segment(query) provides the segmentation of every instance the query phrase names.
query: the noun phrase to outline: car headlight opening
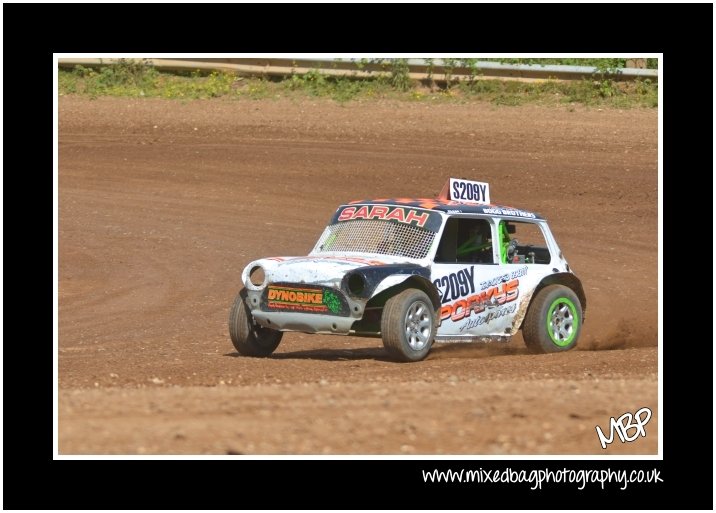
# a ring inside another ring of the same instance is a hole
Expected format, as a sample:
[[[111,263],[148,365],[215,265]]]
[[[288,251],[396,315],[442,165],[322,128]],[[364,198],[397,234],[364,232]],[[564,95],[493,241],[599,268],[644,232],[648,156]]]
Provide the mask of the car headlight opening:
[[[347,286],[349,293],[355,296],[361,296],[365,289],[366,283],[364,277],[359,273],[353,273],[348,277]]]
[[[258,265],[252,268],[249,273],[249,279],[252,285],[259,287],[263,285],[266,279],[265,272],[262,266]]]

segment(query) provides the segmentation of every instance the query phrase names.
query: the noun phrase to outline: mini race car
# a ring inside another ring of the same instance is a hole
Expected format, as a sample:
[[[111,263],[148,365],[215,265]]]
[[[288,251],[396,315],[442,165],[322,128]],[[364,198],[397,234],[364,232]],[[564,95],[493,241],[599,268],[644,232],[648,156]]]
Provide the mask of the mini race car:
[[[229,331],[235,349],[244,356],[267,357],[278,347],[284,331],[380,337],[391,356],[400,361],[419,361],[426,357],[434,342],[468,342],[507,341],[521,329],[525,343],[532,352],[545,353],[569,350],[576,346],[585,317],[586,299],[582,284],[570,268],[544,218],[530,211],[490,204],[489,184],[451,178],[436,199],[399,198],[356,201],[339,207],[308,257],[268,257],[249,263],[242,272],[243,289],[238,293],[229,315]]]

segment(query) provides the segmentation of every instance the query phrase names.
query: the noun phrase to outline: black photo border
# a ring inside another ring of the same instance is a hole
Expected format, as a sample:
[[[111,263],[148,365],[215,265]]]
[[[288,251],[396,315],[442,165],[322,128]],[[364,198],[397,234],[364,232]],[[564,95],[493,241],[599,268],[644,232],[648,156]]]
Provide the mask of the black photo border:
[[[693,121],[712,114],[712,5],[628,4],[308,4],[4,4],[4,175],[4,305],[3,425],[4,509],[518,509],[664,509],[678,496],[680,509],[712,509],[713,476],[696,469],[695,461],[713,456],[713,333],[684,333],[677,328],[682,315],[710,317],[695,267],[687,267],[674,231],[691,240],[682,212],[699,213],[714,202],[700,197],[707,190],[702,169],[713,170],[712,145],[713,118],[700,126]],[[290,52],[329,52],[394,53],[578,52],[663,53],[663,167],[664,293],[663,460],[475,460],[314,460],[310,461],[162,460],[53,460],[51,265],[53,95],[52,70],[54,53],[89,52]],[[466,467],[493,469],[659,469],[663,482],[626,488],[551,486],[533,492],[524,484],[467,485],[455,483],[427,484],[422,479],[422,469]],[[684,397],[712,407],[695,412],[688,409]],[[700,215],[697,237],[704,237],[704,216]],[[688,40],[675,35],[675,27],[689,34]]]

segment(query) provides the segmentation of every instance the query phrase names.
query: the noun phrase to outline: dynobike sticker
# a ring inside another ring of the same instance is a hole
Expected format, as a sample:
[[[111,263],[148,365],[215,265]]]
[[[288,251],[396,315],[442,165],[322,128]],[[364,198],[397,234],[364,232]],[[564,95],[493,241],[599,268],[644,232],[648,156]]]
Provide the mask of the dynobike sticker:
[[[338,292],[326,287],[298,287],[274,284],[267,287],[264,300],[266,311],[284,311],[310,313],[320,313],[332,315],[347,315],[347,305]]]

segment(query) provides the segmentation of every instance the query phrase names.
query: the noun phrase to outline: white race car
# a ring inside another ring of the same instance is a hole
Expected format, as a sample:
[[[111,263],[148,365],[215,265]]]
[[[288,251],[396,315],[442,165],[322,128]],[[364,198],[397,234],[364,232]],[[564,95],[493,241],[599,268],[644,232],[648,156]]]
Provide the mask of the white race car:
[[[489,184],[451,178],[436,199],[399,198],[358,201],[339,207],[308,257],[268,257],[248,263],[241,276],[245,288],[238,293],[230,312],[229,329],[233,345],[241,355],[261,357],[270,355],[279,345],[284,331],[381,337],[387,352],[400,361],[419,361],[426,357],[434,342],[506,341],[521,329],[528,349],[543,353],[569,350],[576,345],[585,318],[586,300],[582,284],[570,268],[544,218],[530,211],[489,204]]]

